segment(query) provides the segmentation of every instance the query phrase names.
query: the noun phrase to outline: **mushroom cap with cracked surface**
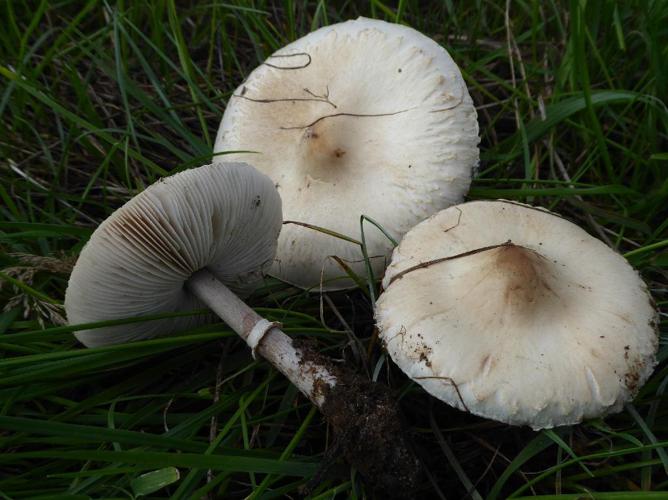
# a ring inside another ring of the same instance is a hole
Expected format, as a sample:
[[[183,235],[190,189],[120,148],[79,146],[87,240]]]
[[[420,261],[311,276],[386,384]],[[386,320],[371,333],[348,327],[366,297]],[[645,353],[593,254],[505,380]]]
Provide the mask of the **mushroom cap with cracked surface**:
[[[369,216],[397,240],[413,225],[441,209],[461,201],[470,184],[473,168],[479,163],[477,114],[458,67],[443,47],[410,27],[362,18],[321,28],[277,51],[251,73],[231,97],[216,138],[215,152],[236,151],[227,158],[247,159],[272,178],[283,198],[284,219],[305,224],[286,224],[280,236],[276,260],[270,274],[306,289],[320,284],[322,276],[324,290],[340,289],[355,285],[332,256],[340,257],[358,275],[365,276],[366,270],[358,244],[305,226],[316,226],[360,240],[360,215]],[[367,223],[364,233],[374,273],[380,276],[392,251],[392,243],[378,229]]]
[[[120,207],[97,228],[82,251],[70,278],[65,298],[65,307],[69,324],[90,323],[198,309],[205,306],[184,286],[190,276],[205,267],[227,286],[240,293],[250,292],[257,285],[273,259],[282,222],[281,201],[272,181],[266,176],[245,163],[216,163],[181,172],[158,181]],[[74,333],[88,348],[165,335],[191,327],[202,321],[202,316],[184,316],[173,318],[83,330]]]
[[[657,313],[644,281],[623,257],[569,221],[545,210],[500,200],[471,202],[445,209],[410,230],[395,250],[383,281],[385,290],[377,302],[376,318],[381,337],[394,362],[410,377],[435,396],[453,406],[481,416],[516,425],[528,425],[536,429],[571,424],[620,410],[637,392],[656,366],[657,334]]]

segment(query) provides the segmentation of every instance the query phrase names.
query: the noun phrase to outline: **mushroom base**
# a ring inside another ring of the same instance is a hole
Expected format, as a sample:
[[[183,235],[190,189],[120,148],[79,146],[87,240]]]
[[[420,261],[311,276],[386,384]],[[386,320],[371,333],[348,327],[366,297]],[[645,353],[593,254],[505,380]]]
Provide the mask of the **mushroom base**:
[[[261,317],[244,303],[207,270],[200,270],[188,280],[187,287],[247,342],[251,348],[282,373],[306,396],[319,408],[334,429],[336,441],[330,456],[334,459],[340,450],[351,465],[361,472],[369,483],[391,497],[408,497],[417,484],[419,473],[419,463],[409,446],[396,403],[385,386],[373,383],[345,368],[338,366],[307,343],[295,341]],[[316,474],[311,483],[318,483],[321,476]],[[261,325],[257,339],[253,332]]]
[[[357,469],[368,483],[384,493],[385,497],[396,498],[413,498],[421,476],[420,462],[411,446],[396,400],[386,386],[369,381],[360,375],[333,364],[305,342],[301,342],[299,348],[303,356],[304,361],[319,365],[328,365],[329,370],[336,375],[336,385],[323,388],[324,402],[319,408],[334,431],[334,440],[333,449],[344,456],[348,463]],[[319,481],[319,477],[315,477],[315,482]]]

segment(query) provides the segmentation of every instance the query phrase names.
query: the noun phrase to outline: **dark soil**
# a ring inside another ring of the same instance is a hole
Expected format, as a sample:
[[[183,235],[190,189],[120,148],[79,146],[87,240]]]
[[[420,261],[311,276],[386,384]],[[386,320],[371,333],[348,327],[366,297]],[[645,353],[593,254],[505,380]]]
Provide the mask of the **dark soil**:
[[[333,447],[334,452],[343,455],[349,464],[361,473],[367,483],[384,493],[384,497],[399,498],[412,498],[418,486],[421,473],[421,465],[410,443],[410,439],[404,425],[397,402],[386,385],[369,381],[361,375],[336,365],[320,354],[308,342],[300,342],[298,346],[303,355],[303,360],[327,366],[337,376],[337,383],[333,388],[329,386],[317,388],[325,395],[325,401],[321,408],[322,413],[333,429],[335,441]]]

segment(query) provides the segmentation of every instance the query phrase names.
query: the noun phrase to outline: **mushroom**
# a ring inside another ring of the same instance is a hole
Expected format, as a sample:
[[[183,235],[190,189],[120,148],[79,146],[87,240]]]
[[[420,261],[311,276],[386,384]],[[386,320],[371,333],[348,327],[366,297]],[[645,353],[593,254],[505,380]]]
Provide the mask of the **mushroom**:
[[[280,329],[280,325],[262,318],[243,302],[233,291],[250,291],[273,258],[282,221],[280,197],[271,180],[245,163],[220,163],[188,170],[158,181],[123,205],[98,227],[82,251],[69,281],[65,299],[66,316],[71,324],[103,321],[167,312],[194,310],[204,303],[247,342],[254,357],[259,354],[282,373],[321,410],[339,436],[346,456],[364,475],[386,489],[411,488],[415,483],[419,467],[403,436],[397,408],[388,392],[314,352],[299,347]],[[187,317],[77,331],[76,337],[89,348],[169,334],[192,326],[196,321]],[[399,436],[391,449],[387,448],[387,434]],[[379,461],[365,462],[369,454],[375,455]],[[365,452],[363,457],[354,454],[361,450]]]
[[[283,198],[286,223],[279,238],[277,257],[270,274],[305,289],[322,283],[325,291],[353,287],[353,281],[345,276],[341,264],[330,257],[337,256],[355,273],[365,277],[365,263],[355,238],[360,232],[360,216],[365,215],[379,224],[394,239],[398,239],[413,225],[441,209],[461,201],[470,184],[472,171],[479,161],[477,115],[461,73],[446,50],[431,39],[409,27],[370,19],[361,18],[319,29],[277,51],[251,73],[230,98],[218,132],[214,151],[234,151],[225,157],[243,160],[251,151],[253,164],[272,179]],[[383,270],[394,246],[382,232],[370,225],[365,226],[365,238],[373,272],[377,275]],[[331,232],[349,237],[342,239]]]
[[[116,211],[99,226],[81,253],[71,276],[65,298],[65,308],[70,323],[84,323],[178,311],[188,311],[202,307],[202,301],[188,289],[191,277],[199,270],[204,268],[232,290],[244,294],[256,287],[273,258],[282,222],[280,197],[267,177],[243,163],[209,165],[183,172],[156,182]],[[92,347],[167,334],[189,328],[199,321],[193,317],[181,317],[149,322],[79,331],[76,336],[85,346]]]
[[[547,210],[507,201],[473,201],[441,211],[409,231],[395,250],[383,281],[384,291],[377,302],[376,321],[389,355],[405,373],[433,395],[455,407],[510,424],[525,425],[538,429],[577,423],[582,420],[620,411],[624,403],[631,400],[656,366],[657,336],[657,313],[645,283],[624,258],[574,224]]]

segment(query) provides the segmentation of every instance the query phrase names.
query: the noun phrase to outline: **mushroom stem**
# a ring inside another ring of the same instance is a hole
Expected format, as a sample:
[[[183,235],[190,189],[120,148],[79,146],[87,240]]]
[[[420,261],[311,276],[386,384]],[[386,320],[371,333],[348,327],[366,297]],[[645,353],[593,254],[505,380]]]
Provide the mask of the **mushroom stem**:
[[[336,377],[327,367],[305,359],[301,350],[295,347],[292,340],[274,324],[268,322],[248,306],[208,270],[204,269],[195,273],[187,282],[186,286],[227,324],[257,352],[284,375],[306,396],[320,409],[325,401],[325,392],[335,386],[337,381]]]
[[[394,497],[410,497],[419,483],[420,464],[410,445],[401,421],[396,402],[386,387],[371,382],[343,367],[332,365],[325,357],[294,346],[292,340],[276,326],[258,315],[210,272],[204,269],[193,274],[186,283],[187,288],[206,304],[237,333],[245,340],[247,344],[280,371],[311,401],[319,408],[334,430],[336,442],[332,449],[334,454],[342,452],[349,462],[377,487]],[[316,484],[328,466],[323,469],[311,480]]]

